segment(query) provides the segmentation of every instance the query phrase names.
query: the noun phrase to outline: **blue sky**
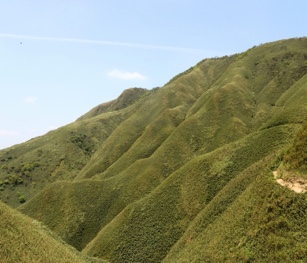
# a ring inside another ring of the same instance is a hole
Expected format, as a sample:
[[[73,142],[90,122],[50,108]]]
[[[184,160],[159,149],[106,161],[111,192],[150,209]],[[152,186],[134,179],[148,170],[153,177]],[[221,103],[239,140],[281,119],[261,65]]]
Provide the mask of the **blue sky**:
[[[0,149],[19,143],[71,122],[95,106],[118,97],[123,90],[130,87],[138,87],[151,88],[164,85],[170,78],[194,65],[204,58],[227,55],[242,52],[255,45],[286,38],[306,36],[307,15],[307,2],[294,0],[276,1],[265,0],[255,1],[246,1],[166,0],[131,0],[127,1],[121,0],[106,1],[102,0],[48,0],[43,1],[33,0],[0,0],[0,85],[1,97],[0,110]]]

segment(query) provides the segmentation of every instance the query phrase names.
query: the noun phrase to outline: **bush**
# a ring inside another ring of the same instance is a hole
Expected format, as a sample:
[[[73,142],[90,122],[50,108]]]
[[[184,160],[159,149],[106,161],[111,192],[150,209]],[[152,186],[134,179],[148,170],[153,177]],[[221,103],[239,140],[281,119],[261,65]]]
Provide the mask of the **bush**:
[[[26,200],[24,196],[22,195],[18,197],[18,199],[21,204],[26,202]]]

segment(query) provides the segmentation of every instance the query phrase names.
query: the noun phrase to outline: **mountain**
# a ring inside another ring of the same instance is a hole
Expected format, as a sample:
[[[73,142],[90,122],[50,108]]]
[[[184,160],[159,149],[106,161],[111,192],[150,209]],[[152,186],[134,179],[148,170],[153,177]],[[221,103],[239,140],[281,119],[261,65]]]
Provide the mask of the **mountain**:
[[[307,117],[307,37],[279,41],[256,46],[242,53],[219,58],[205,59],[172,79],[162,87],[149,90],[134,88],[124,91],[118,99],[99,105],[72,123],[22,144],[0,151],[0,199],[19,211],[44,224],[67,243],[87,255],[114,262],[303,262],[307,255],[307,220],[307,193],[297,193],[279,184],[278,179],[289,183],[298,182],[304,188],[307,177],[307,147],[306,138]]]
[[[68,245],[58,237],[51,232],[48,228],[39,222],[28,217],[0,202],[0,206],[1,224],[0,229],[1,237],[0,242],[1,262],[4,263],[27,262],[65,262],[69,263],[74,262],[79,263],[102,263],[106,261],[98,259],[87,257]]]

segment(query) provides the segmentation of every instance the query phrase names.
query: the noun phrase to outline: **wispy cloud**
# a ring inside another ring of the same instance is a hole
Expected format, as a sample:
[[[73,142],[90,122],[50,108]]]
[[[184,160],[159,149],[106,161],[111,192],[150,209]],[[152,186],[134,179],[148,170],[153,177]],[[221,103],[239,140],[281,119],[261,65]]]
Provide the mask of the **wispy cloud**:
[[[0,136],[3,137],[14,137],[19,136],[19,132],[17,131],[12,130],[0,129]]]
[[[35,103],[38,99],[37,97],[33,96],[27,96],[24,100],[26,103],[31,104]]]
[[[157,45],[147,44],[143,44],[124,42],[120,42],[103,40],[99,40],[79,38],[70,38],[54,37],[34,36],[28,35],[12,34],[8,34],[0,33],[0,38],[12,38],[20,40],[34,40],[38,41],[61,42],[71,42],[85,44],[107,45],[112,46],[117,46],[133,48],[149,49],[156,50],[162,50],[182,52],[204,52],[205,50],[174,46]]]
[[[118,70],[114,69],[116,70],[110,70],[112,71],[108,72],[108,76],[121,79],[130,80],[136,79],[141,80],[145,80],[146,78],[145,76],[138,72],[129,72]]]

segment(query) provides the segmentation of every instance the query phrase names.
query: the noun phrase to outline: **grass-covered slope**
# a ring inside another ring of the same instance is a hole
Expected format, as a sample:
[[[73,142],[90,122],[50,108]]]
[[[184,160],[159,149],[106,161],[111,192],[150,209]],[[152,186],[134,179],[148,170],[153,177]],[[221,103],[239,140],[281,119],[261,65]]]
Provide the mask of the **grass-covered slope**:
[[[284,169],[288,170],[286,171],[291,171],[297,174],[297,177],[302,177],[306,179],[307,179],[307,122],[306,122],[301,129],[297,134],[292,145],[291,146],[287,151],[283,157],[283,163]]]
[[[180,169],[172,174],[150,194],[129,206],[105,227],[101,231],[93,241],[85,248],[84,252],[93,255],[108,259],[112,262],[160,262],[167,254],[170,249],[183,234],[189,225],[199,213],[203,211],[208,221],[222,214],[228,207],[257,176],[261,170],[266,170],[273,158],[267,158],[271,151],[276,151],[285,146],[285,142],[294,135],[290,126],[280,126],[251,135],[244,139],[228,145],[209,153],[194,158]]]
[[[79,118],[77,119],[80,120],[89,119],[101,114],[110,112],[114,111],[118,111],[134,104],[135,103],[144,96],[145,96],[150,93],[149,92],[148,90],[141,88],[131,88],[123,91],[123,92],[117,99],[107,102],[101,104],[97,106]]]
[[[285,262],[300,261],[306,254],[306,223],[303,219],[306,213],[305,194],[298,195],[277,184],[271,170],[285,168],[297,171],[303,176],[306,162],[305,151],[307,104],[307,38],[299,38],[265,44],[232,56],[205,60],[175,77],[163,87],[149,91],[141,89],[128,89],[116,100],[98,106],[73,123],[28,142],[0,152],[1,160],[0,176],[2,188],[1,199],[13,206],[25,201],[18,209],[24,213],[45,224],[65,241],[85,253],[115,262],[204,262],[279,262],[284,255]]]
[[[192,70],[183,73],[167,85],[162,88],[155,90],[140,103],[138,105],[138,111],[119,125],[80,173],[77,179],[88,178],[101,174],[99,178],[105,178],[116,175],[138,160],[150,157],[168,138],[176,127],[184,120],[188,110],[195,102],[203,92],[210,88],[211,85],[222,75],[224,70],[226,69],[234,58],[228,58],[221,60],[206,60],[198,65]],[[210,69],[210,74],[207,73]]]
[[[33,262],[56,263],[69,263],[73,262],[78,263],[86,263],[105,262],[105,261],[84,256],[80,252],[64,243],[61,239],[53,234],[47,228],[37,221],[30,218],[14,210],[0,201],[0,215],[1,219],[0,232],[0,261],[3,263],[8,263],[25,262],[29,263]]]
[[[33,198],[18,209],[30,215],[37,220],[43,222],[56,233],[60,235],[65,241],[80,250],[85,247],[87,243],[91,241],[105,224],[112,220],[129,202],[124,200],[116,206],[116,201],[121,192],[120,188],[116,182],[108,181],[85,180],[76,182],[60,181],[51,184],[46,187]]]
[[[131,106],[129,109],[125,109],[109,112],[89,119],[80,120],[50,132],[44,135],[30,140],[26,142],[0,151],[0,196],[1,200],[15,207],[28,200],[39,191],[47,184],[59,180],[73,180],[84,166],[88,163],[92,156],[119,124],[131,115],[136,110]]]
[[[203,210],[191,224],[189,228],[182,237],[171,250],[163,262],[275,262],[305,262],[307,255],[307,240],[306,233],[307,223],[306,219],[307,207],[306,195],[297,194],[277,184],[272,178],[272,174],[261,167],[258,167],[257,175],[253,170],[254,179],[252,183],[241,193],[233,203],[229,202],[226,210],[218,216],[210,217],[208,215],[210,208]],[[223,196],[218,194],[215,204],[219,206]],[[219,210],[219,207],[211,208],[211,210]]]

